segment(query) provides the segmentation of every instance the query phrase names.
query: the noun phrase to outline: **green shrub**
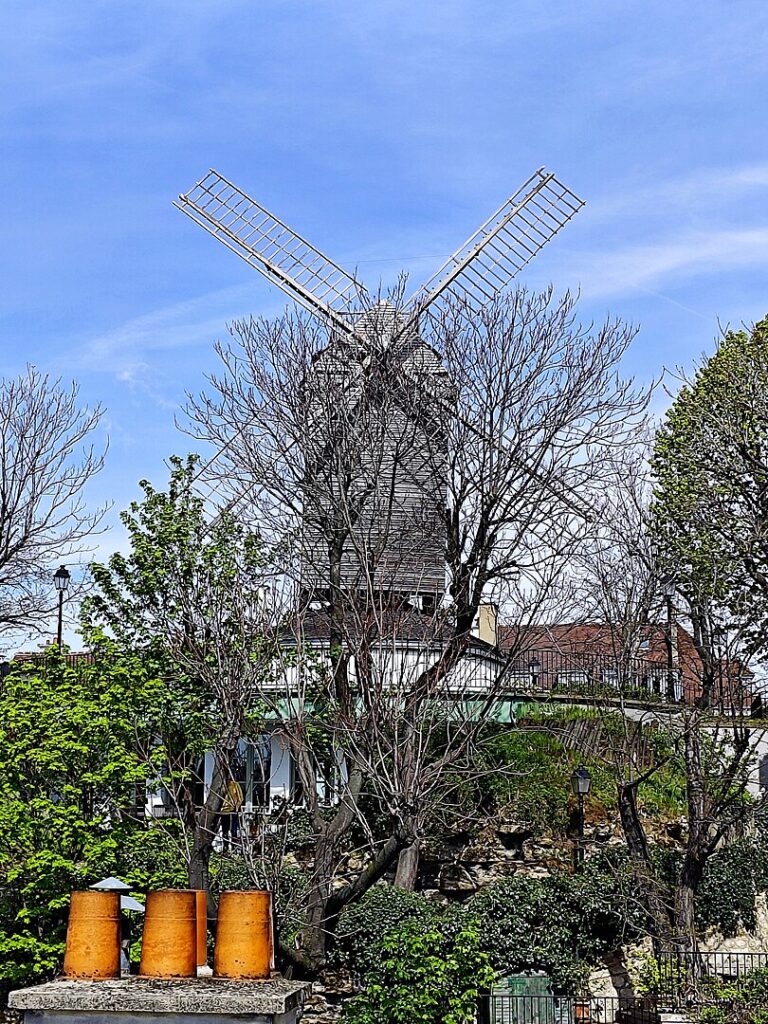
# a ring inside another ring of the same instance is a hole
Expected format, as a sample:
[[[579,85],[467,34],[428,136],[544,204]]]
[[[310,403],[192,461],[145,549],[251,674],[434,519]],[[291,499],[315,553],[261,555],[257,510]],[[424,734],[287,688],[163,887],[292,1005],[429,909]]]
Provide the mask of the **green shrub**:
[[[506,814],[527,825],[537,832],[551,829],[565,833],[569,824],[570,776],[575,764],[573,757],[556,738],[544,731],[521,729],[508,729],[486,742],[482,754],[483,764],[488,770],[480,780],[481,799],[492,808],[503,808]]]
[[[768,1024],[768,967],[751,972],[737,987],[730,984],[717,985],[707,994],[710,998],[724,1001],[720,1005],[706,1006],[700,1009],[697,1016],[698,1024]]]
[[[335,963],[343,963],[353,971],[363,975],[378,964],[384,940],[388,934],[409,922],[424,928],[430,927],[438,921],[439,910],[422,895],[393,886],[381,884],[370,889],[361,900],[346,907],[340,916],[334,953]]]
[[[717,1006],[708,1006],[702,1008],[698,1014],[698,1020],[699,1024],[727,1024],[728,1018],[728,1012],[725,1007]]]
[[[367,972],[365,991],[345,1004],[343,1018],[346,1024],[469,1024],[474,1021],[479,994],[493,983],[494,975],[487,954],[481,951],[477,926],[450,915],[443,925],[410,919],[387,933],[380,944],[378,960]]]
[[[586,807],[587,817],[604,818],[615,812],[617,804],[615,779],[612,769],[598,758],[590,758],[563,745],[556,733],[572,720],[595,717],[593,713],[580,709],[559,709],[556,715],[551,711],[528,712],[520,721],[520,727],[497,731],[485,741],[481,754],[486,773],[479,783],[479,799],[489,810],[502,809],[537,832],[546,831],[567,833],[574,804],[571,794],[571,775],[578,764],[585,763],[592,775],[592,784]],[[680,815],[685,809],[685,777],[678,762],[671,754],[669,738],[662,731],[649,734],[661,767],[639,787],[639,800],[645,813],[659,817]],[[617,746],[624,742],[620,717],[604,713],[601,718],[601,733],[604,743],[615,730]]]
[[[484,889],[468,902],[467,911],[478,919],[482,949],[488,952],[493,968],[505,975],[530,970],[542,970],[551,977],[556,988],[567,991],[575,989],[603,956],[637,934],[641,922],[637,913],[629,909],[635,905],[630,892],[622,892],[622,884],[629,882],[620,861],[606,869],[594,860],[587,863],[583,875],[560,874],[541,879],[519,875]]]
[[[768,887],[768,839],[759,833],[754,839],[744,839],[733,842],[714,855],[708,862],[702,882],[697,903],[697,916],[700,927],[714,926],[725,935],[734,935],[742,925],[749,931],[755,928],[755,896]]]

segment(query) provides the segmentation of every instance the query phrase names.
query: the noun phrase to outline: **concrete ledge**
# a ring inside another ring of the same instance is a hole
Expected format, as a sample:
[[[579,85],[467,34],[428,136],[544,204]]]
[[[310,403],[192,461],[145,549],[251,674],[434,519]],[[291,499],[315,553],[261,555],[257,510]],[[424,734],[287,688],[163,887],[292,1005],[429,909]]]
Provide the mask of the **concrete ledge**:
[[[209,1021],[220,1021],[283,1024],[295,1020],[310,987],[307,983],[275,978],[263,981],[235,981],[211,978],[167,981],[132,977],[105,981],[57,981],[13,992],[9,995],[9,1008],[25,1012],[25,1019],[31,1021],[49,1020],[67,1024],[71,1021],[118,1024],[134,1019],[139,1014],[151,1015],[161,1020],[180,1024],[189,1020],[197,1024]]]
[[[132,1012],[82,1011],[24,1010],[23,1017],[25,1024],[134,1024],[138,1021],[146,1020],[163,1024],[297,1024],[299,1010],[288,1011],[284,1014],[251,1014],[239,1015],[225,1014],[154,1013],[145,1016]]]

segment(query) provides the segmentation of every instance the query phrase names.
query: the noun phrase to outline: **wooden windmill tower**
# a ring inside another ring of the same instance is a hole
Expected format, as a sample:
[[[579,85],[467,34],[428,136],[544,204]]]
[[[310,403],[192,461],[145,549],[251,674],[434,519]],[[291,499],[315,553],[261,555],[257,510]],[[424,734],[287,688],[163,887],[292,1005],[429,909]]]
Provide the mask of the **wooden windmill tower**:
[[[477,315],[581,208],[584,203],[552,174],[538,169],[435,273],[401,309],[372,301],[361,283],[213,169],[174,205],[326,325],[331,341],[315,362],[316,379],[343,383],[346,443],[350,443],[350,421],[368,443],[357,448],[360,503],[353,526],[332,522],[330,494],[338,482],[329,479],[333,441],[306,453],[304,521],[307,589],[323,592],[334,555],[330,549],[344,530],[338,582],[343,587],[419,599],[425,607],[439,600],[445,585],[446,415],[450,415],[450,382],[436,352],[419,337],[419,324],[427,316],[438,316],[445,305],[459,305],[466,316]],[[317,434],[334,435],[325,420]]]

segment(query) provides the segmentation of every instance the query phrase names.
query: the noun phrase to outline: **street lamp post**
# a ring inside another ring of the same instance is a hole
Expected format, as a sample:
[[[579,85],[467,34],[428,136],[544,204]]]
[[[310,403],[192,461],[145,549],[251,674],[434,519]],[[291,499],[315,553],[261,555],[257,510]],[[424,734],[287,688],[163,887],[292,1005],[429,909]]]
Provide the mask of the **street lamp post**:
[[[571,777],[572,791],[577,798],[578,804],[577,840],[574,853],[574,870],[579,873],[583,867],[585,851],[584,846],[584,801],[590,790],[591,784],[591,775],[586,767],[580,766],[573,773]]]
[[[670,702],[676,701],[674,661],[674,616],[673,599],[676,591],[675,582],[672,577],[667,577],[662,582],[662,591],[666,606],[666,625],[665,636],[667,652],[667,696]]]
[[[53,578],[55,587],[58,594],[58,613],[57,644],[60,652],[62,647],[63,631],[63,607],[65,595],[68,589],[71,575],[63,564],[55,573]]]

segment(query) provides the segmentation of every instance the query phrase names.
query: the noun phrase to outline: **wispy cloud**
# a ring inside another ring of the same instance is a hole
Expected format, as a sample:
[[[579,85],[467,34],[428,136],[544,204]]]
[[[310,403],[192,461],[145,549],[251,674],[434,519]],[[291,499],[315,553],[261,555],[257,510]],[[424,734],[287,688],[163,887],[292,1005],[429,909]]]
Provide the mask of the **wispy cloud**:
[[[594,298],[618,295],[636,289],[644,289],[696,275],[723,273],[736,269],[765,266],[768,261],[768,226],[747,229],[691,232],[681,236],[663,239],[656,243],[581,254],[571,273],[579,280],[585,296]]]
[[[714,215],[722,216],[732,204],[738,204],[739,212],[743,217],[745,194],[768,192],[768,161],[738,166],[700,168],[689,174],[665,179],[630,181],[623,183],[621,190],[598,196],[589,202],[588,217],[595,224],[626,216],[634,212],[652,219],[669,216],[672,210],[678,216],[698,210],[710,217]]]
[[[621,189],[615,188],[589,200],[570,237],[556,240],[534,268],[531,276],[539,286],[549,279],[579,287],[585,299],[599,300],[640,293],[651,294],[711,320],[710,309],[698,310],[690,294],[692,286],[705,305],[709,292],[692,282],[765,267],[768,262],[768,161],[729,166],[701,167],[684,175],[624,182]],[[681,285],[690,296],[681,302]],[[663,293],[676,290],[678,297]]]
[[[61,363],[70,369],[109,373],[127,383],[136,383],[151,366],[150,354],[171,350],[186,350],[206,346],[225,333],[227,322],[247,314],[253,304],[254,288],[243,284],[208,293],[191,300],[172,304],[131,319],[97,336],[79,343],[59,358]]]

